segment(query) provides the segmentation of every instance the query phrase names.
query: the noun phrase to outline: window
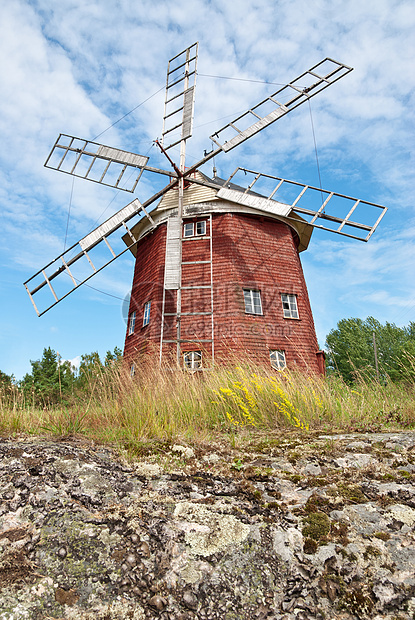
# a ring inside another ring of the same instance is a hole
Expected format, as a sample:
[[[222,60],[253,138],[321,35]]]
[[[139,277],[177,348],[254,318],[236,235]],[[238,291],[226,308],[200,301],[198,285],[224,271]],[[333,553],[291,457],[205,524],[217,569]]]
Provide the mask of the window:
[[[130,377],[133,378],[135,374],[135,363],[132,363],[132,364],[130,368]]]
[[[136,311],[135,311],[130,314],[129,320],[128,335],[130,335],[134,333],[136,317]]]
[[[200,221],[196,222],[196,235],[205,235],[206,233],[206,221],[202,220],[204,221]]]
[[[145,303],[144,308],[143,323],[143,327],[149,324],[150,320],[151,301],[149,301]]]
[[[261,302],[260,291],[251,289],[243,289],[245,305],[245,312],[251,314],[255,314],[262,315],[262,306]]]
[[[183,228],[183,238],[187,238],[195,236],[201,236],[206,234],[206,222],[204,219],[203,221],[191,222],[184,223]]]
[[[190,223],[186,223],[184,224],[183,235],[185,238],[194,236],[194,223],[192,222]]]
[[[191,351],[184,353],[184,366],[186,369],[193,370],[202,369],[202,351]]]
[[[281,350],[270,350],[270,356],[271,366],[277,370],[284,370],[286,367],[286,363],[285,352]]]
[[[281,294],[283,308],[284,318],[294,318],[298,319],[299,317],[297,305],[297,300],[296,295],[290,294]]]

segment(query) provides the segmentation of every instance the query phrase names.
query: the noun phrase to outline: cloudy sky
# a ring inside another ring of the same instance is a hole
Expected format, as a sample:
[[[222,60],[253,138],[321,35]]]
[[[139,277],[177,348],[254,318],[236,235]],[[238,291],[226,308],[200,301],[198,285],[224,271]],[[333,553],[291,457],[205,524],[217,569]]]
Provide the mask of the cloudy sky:
[[[353,72],[311,100],[311,111],[306,103],[234,151],[222,154],[215,162],[219,175],[226,178],[238,165],[314,185],[320,185],[311,119],[314,125],[322,188],[385,205],[390,209],[368,244],[318,230],[302,258],[320,345],[341,318],[370,316],[402,326],[415,319],[414,107],[415,7],[412,0],[209,0],[194,0],[185,4],[163,0],[4,0],[0,7],[0,137],[1,307],[0,336],[0,370],[20,378],[31,369],[30,360],[40,359],[44,347],[51,346],[65,359],[76,360],[81,354],[123,347],[125,329],[123,300],[131,287],[133,262],[125,255],[90,283],[94,288],[83,287],[39,319],[21,283],[132,199],[130,195],[47,169],[42,165],[60,132],[150,156],[150,164],[167,168],[153,144],[161,132],[167,60],[198,40],[199,50],[194,135],[188,143],[187,164],[192,165],[211,147],[210,134],[327,56],[354,67]],[[155,175],[149,174],[140,181],[135,194],[142,202],[161,186]],[[203,170],[211,175],[211,162]]]

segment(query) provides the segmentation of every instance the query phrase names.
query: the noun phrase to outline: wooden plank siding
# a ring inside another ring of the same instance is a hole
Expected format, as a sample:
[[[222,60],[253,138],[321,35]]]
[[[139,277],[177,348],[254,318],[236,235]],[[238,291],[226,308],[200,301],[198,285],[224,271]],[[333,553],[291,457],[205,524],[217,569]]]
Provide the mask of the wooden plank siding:
[[[298,250],[298,237],[289,225],[276,219],[238,213],[212,212],[212,244],[215,360],[240,359],[249,356],[261,364],[270,365],[269,350],[285,350],[288,367],[302,369],[311,373],[322,373],[321,356],[317,356],[318,346],[310,304]],[[126,337],[125,356],[130,358],[149,347],[158,348],[160,343],[161,307],[164,277],[166,234],[166,223],[162,223],[150,234],[144,236],[138,245],[130,308],[130,312],[137,310],[137,325],[134,334]],[[183,241],[182,252],[184,264],[182,270],[182,339],[199,339],[206,340],[211,339],[210,288],[196,288],[210,284],[210,264],[198,261],[210,261],[209,238],[209,214],[201,213],[185,222],[205,220],[207,224],[206,236],[188,238]],[[260,290],[263,315],[254,315],[245,313],[243,288]],[[284,319],[281,294],[291,294],[297,297],[299,319]],[[175,338],[175,316],[165,316],[164,339]],[[142,329],[142,314],[144,303],[151,299],[152,303],[150,324]],[[166,292],[165,313],[175,312],[175,291],[170,290]],[[211,349],[209,344],[183,343],[182,351],[204,349],[207,355]],[[203,194],[211,192],[208,188],[201,188]],[[198,312],[207,314],[189,315]]]
[[[216,196],[217,190],[204,186],[193,184],[191,184],[185,189],[183,202],[184,206],[194,203],[198,203],[213,200]],[[173,188],[173,189],[165,194],[158,205],[157,210],[160,211],[167,209],[177,208],[178,194],[178,190]],[[204,180],[204,177],[197,171],[192,175],[199,180]]]

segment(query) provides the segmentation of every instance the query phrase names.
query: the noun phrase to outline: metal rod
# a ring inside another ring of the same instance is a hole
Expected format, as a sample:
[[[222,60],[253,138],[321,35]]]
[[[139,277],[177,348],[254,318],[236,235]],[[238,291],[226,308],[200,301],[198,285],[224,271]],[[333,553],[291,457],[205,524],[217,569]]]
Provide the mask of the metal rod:
[[[42,270],[42,272],[46,282],[48,285],[57,303],[58,299],[58,298],[47,276],[44,270]]]
[[[214,339],[214,308],[213,285],[213,236],[212,219],[212,215],[210,212],[209,216],[210,238],[210,267],[211,301],[211,331],[212,343],[211,347],[212,363],[213,368],[215,361],[214,352],[215,354]]]
[[[116,258],[116,255],[109,243],[106,237],[104,235],[103,239],[107,246],[114,258],[115,256]]]
[[[77,283],[74,278],[70,270],[63,257],[62,255],[61,258],[61,259],[65,267],[65,268],[69,274],[69,275],[72,280],[75,287],[77,286]]]

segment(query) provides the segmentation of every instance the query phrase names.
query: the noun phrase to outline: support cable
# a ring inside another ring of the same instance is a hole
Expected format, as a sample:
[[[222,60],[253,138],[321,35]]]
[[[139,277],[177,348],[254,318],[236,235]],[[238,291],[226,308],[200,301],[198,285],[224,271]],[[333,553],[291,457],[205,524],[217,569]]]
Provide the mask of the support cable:
[[[241,78],[215,75],[203,74],[198,72],[197,74],[198,76],[211,78],[228,80],[248,82],[255,83],[283,86],[285,86],[285,83],[270,82],[262,80],[257,80],[245,78]]]
[[[318,155],[317,145],[316,140],[314,126],[312,113],[310,99],[308,99],[309,108],[311,124],[312,131],[314,144],[317,168],[319,181],[319,189],[322,190],[322,184],[320,170]],[[322,203],[323,205],[324,199],[323,194],[321,190],[321,195]]]
[[[151,99],[156,95],[165,89],[165,85],[155,92],[146,99],[140,103],[128,112],[126,113],[108,127],[92,139],[94,141],[103,134],[129,115],[147,102]]]

